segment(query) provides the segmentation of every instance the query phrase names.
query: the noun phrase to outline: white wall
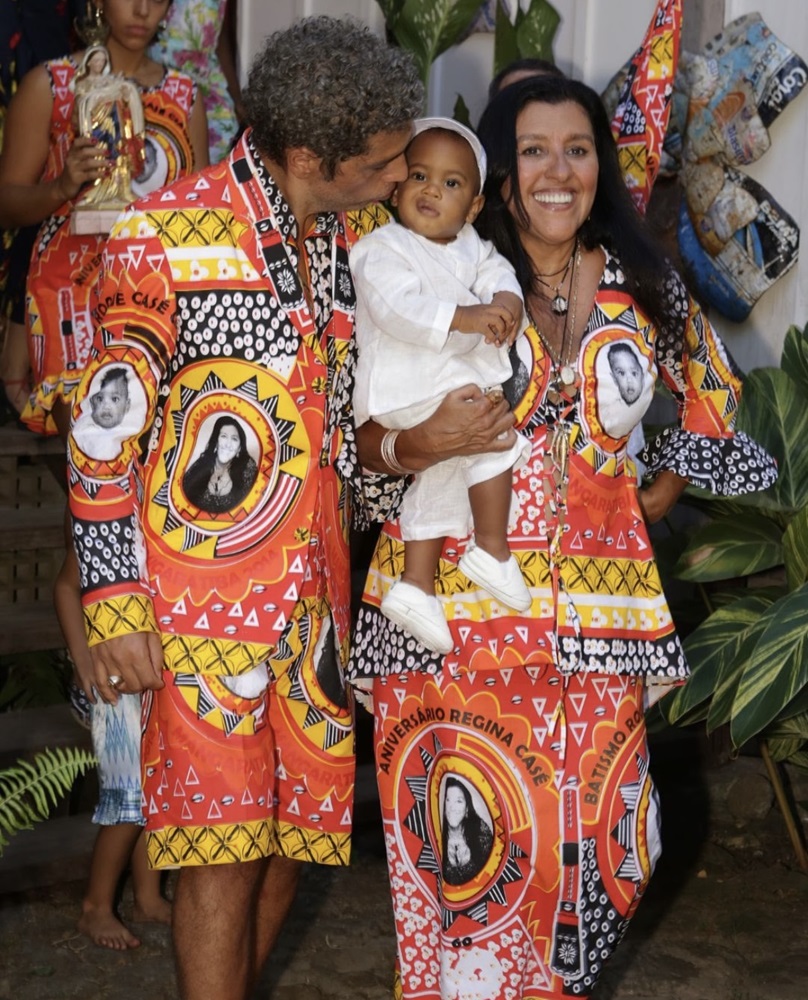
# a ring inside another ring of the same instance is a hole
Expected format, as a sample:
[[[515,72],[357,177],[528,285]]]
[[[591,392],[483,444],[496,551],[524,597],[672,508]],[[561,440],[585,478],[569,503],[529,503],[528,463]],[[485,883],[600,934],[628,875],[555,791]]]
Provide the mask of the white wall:
[[[245,79],[252,59],[260,48],[266,35],[274,31],[286,28],[297,18],[322,14],[338,17],[350,15],[362,20],[379,33],[384,32],[384,19],[376,0],[238,0],[238,38],[242,79]]]
[[[784,334],[790,323],[808,324],[808,192],[805,165],[808,161],[808,88],[771,125],[772,147],[759,161],[747,169],[798,222],[803,234],[803,255],[794,268],[760,299],[745,324],[733,324],[713,314],[714,323],[743,369],[778,363]],[[566,72],[601,91],[616,70],[633,54],[640,42],[655,6],[655,0],[552,0],[562,17],[554,48],[555,61]],[[460,46],[442,55],[433,67],[428,105],[429,114],[451,114],[458,92],[469,107],[473,122],[480,117],[493,67],[493,35],[475,34]],[[376,0],[239,0],[239,35],[245,68],[268,32],[288,26],[296,17],[325,12],[338,17],[347,12],[369,23],[376,31],[383,32],[383,20]],[[720,23],[720,7],[723,2],[724,23],[756,10],[776,35],[808,61],[808,0],[699,0],[704,24]],[[697,0],[685,0],[686,14]]]

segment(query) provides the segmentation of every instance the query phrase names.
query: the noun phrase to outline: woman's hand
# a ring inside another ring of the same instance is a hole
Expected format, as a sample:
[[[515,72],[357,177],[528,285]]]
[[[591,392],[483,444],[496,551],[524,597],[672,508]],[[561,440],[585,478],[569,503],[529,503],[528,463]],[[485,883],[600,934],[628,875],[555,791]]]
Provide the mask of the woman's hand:
[[[638,499],[647,524],[656,523],[667,515],[674,506],[687,485],[687,480],[671,471],[662,471],[649,486],[643,488],[638,491]]]
[[[514,417],[504,399],[494,403],[476,386],[470,385],[451,391],[445,396],[437,410],[426,420],[412,428],[400,432],[395,444],[396,457],[404,468],[417,473],[441,461],[455,456],[507,451],[515,441]],[[373,421],[369,421],[356,430],[360,461],[364,467],[374,472],[391,473],[380,457],[380,443],[386,429]]]
[[[109,162],[102,148],[92,138],[79,136],[74,141],[67,156],[64,168],[57,182],[59,191],[63,198],[63,202],[71,200],[77,196],[85,184],[91,183],[104,175],[109,167]]]

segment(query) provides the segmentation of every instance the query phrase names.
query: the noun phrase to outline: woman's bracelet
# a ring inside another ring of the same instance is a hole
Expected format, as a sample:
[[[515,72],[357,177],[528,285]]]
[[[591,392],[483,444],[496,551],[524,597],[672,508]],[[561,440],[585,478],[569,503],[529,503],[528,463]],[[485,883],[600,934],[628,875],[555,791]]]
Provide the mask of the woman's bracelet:
[[[400,476],[413,475],[412,470],[405,469],[398,461],[395,450],[395,444],[400,431],[399,429],[391,429],[386,431],[382,438],[380,448],[381,458],[390,469],[396,474]]]

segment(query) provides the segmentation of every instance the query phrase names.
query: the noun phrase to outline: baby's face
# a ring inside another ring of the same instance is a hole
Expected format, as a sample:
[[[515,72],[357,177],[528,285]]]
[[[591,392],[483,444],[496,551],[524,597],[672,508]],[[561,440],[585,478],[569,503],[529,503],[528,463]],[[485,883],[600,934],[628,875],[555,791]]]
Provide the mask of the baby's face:
[[[100,389],[90,397],[91,412],[93,421],[100,426],[107,429],[117,426],[122,420],[128,408],[129,401],[126,381],[123,377],[110,380]]]
[[[642,370],[635,356],[630,351],[626,350],[615,353],[609,360],[611,370],[618,387],[621,396],[628,405],[637,401],[641,393],[643,385]]]
[[[430,129],[415,137],[406,150],[408,169],[407,179],[398,185],[392,199],[393,205],[397,207],[399,220],[403,226],[432,241],[445,244],[453,241],[465,223],[474,221],[484,201],[479,193],[480,175],[474,152],[466,140],[455,133],[438,129]]]

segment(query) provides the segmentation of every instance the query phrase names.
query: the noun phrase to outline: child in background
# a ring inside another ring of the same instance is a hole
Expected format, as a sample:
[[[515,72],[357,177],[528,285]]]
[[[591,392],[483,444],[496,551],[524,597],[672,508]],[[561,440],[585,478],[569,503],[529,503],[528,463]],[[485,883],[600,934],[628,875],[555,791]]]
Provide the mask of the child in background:
[[[501,386],[512,374],[507,351],[521,329],[523,302],[513,268],[488,242],[481,240],[471,225],[482,206],[486,165],[484,150],[473,132],[450,118],[427,118],[416,121],[414,137],[407,149],[408,175],[391,198],[399,219],[362,238],[351,250],[350,262],[357,293],[356,326],[359,357],[354,403],[357,426],[371,418],[388,428],[381,450],[389,467],[400,468],[395,457],[396,433],[428,418],[449,391],[474,383],[495,398],[501,398]],[[446,654],[454,644],[435,590],[435,577],[445,536],[465,537],[473,520],[475,539],[458,562],[460,570],[473,582],[513,609],[526,611],[532,600],[507,541],[513,467],[526,459],[530,449],[526,440],[519,436],[510,451],[449,459],[419,473],[405,495],[399,524],[405,545],[405,569],[381,602],[381,611],[431,650]]]

